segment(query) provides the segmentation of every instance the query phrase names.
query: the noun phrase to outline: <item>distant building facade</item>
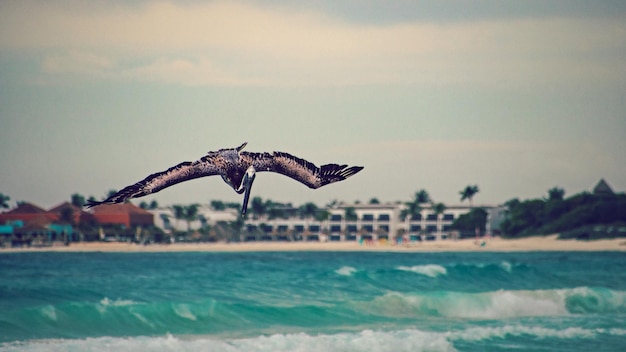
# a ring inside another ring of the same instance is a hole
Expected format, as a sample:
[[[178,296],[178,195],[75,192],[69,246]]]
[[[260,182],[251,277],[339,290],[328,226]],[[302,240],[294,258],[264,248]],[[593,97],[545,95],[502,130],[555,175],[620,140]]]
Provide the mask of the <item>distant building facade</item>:
[[[198,208],[197,218],[189,223],[189,230],[198,230],[205,227],[214,225],[217,223],[222,221],[229,222],[237,220],[240,211],[236,209],[214,210],[209,206],[201,205]],[[149,211],[154,216],[154,225],[166,231],[187,231],[187,222],[183,219],[177,219],[173,210],[172,207],[163,207]]]
[[[98,224],[105,225],[120,225],[128,228],[140,226],[147,227],[154,225],[154,215],[148,211],[136,206],[131,203],[122,203],[118,204],[111,204],[101,205],[93,208],[92,213]]]
[[[256,218],[247,218],[240,237],[240,241],[269,241],[273,240],[284,241],[300,240],[305,241],[388,241],[395,240],[400,237],[408,241],[418,241],[444,239],[455,234],[451,227],[455,220],[462,215],[470,212],[471,207],[463,205],[448,206],[443,213],[437,214],[429,204],[424,204],[419,214],[401,219],[401,215],[406,206],[402,204],[346,204],[327,209],[319,209],[328,212],[328,217],[321,221],[314,218],[300,218],[295,210],[283,212],[292,215],[285,218],[270,219],[266,216]],[[479,206],[488,211],[497,207],[489,206]],[[354,218],[348,218],[349,214]]]

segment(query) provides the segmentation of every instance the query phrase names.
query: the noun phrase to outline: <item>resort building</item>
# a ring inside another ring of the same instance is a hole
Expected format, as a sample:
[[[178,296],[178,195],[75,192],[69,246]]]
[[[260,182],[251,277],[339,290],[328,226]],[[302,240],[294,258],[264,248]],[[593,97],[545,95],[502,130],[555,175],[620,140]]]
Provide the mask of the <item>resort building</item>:
[[[202,205],[197,206],[197,215],[194,220],[189,221],[189,224],[184,218],[177,219],[173,207],[163,207],[149,211],[154,217],[154,225],[166,231],[181,231],[194,230],[199,230],[208,226],[212,226],[219,222],[231,222],[237,220],[240,212],[236,209],[214,210],[210,206]]]
[[[153,226],[154,222],[154,215],[147,211],[130,203],[122,203],[118,204],[110,204],[102,205],[93,208],[92,213],[98,224],[105,225],[120,225],[126,228],[141,226],[146,227]]]
[[[471,211],[471,207],[462,205],[448,206],[442,213],[438,213],[428,204],[423,204],[419,213],[401,218],[405,205],[399,204],[359,204],[341,205],[326,209],[320,209],[319,212],[327,212],[324,216],[308,217],[308,218],[297,216],[297,209],[292,208],[281,211],[287,216],[279,218],[270,218],[266,216],[256,217],[249,217],[240,236],[240,241],[393,241],[416,241],[439,240],[450,237],[475,236],[474,231],[470,234],[462,234],[452,231],[451,226],[458,217]],[[480,206],[489,212],[498,207],[488,206]]]
[[[73,220],[81,219],[82,216],[89,217],[90,215],[71,205],[63,203],[47,211],[42,208],[27,202],[20,202],[15,209],[0,214],[0,246],[15,246],[48,245],[55,241],[70,242],[78,239],[71,224]]]

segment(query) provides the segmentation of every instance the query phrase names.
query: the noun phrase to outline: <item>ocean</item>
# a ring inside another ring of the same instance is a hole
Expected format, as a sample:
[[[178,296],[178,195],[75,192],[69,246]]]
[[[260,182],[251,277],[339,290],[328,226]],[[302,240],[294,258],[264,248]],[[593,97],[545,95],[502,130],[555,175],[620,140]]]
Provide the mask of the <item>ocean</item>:
[[[325,252],[256,252],[250,253],[189,252],[185,253],[0,253],[0,351],[418,351],[626,351],[626,254],[617,252],[439,253]]]

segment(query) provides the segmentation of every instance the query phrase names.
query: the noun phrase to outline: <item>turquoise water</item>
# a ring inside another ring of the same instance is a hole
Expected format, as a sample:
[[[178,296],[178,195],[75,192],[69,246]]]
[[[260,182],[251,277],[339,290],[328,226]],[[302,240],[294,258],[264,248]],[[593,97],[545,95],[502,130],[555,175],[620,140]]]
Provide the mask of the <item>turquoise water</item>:
[[[374,253],[279,252],[271,253],[0,253],[0,351],[398,351],[497,351],[513,349],[521,351],[624,351],[626,345],[626,254],[613,252],[593,253],[554,252],[541,253]]]

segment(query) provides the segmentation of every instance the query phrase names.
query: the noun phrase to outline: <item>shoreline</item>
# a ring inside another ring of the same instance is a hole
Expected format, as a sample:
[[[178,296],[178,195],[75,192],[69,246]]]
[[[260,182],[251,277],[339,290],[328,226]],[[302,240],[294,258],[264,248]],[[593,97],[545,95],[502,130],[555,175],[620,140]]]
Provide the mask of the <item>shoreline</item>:
[[[520,239],[502,239],[497,237],[486,240],[484,246],[478,245],[473,239],[424,242],[407,245],[389,245],[385,244],[361,245],[357,242],[257,242],[227,243],[223,242],[213,243],[184,243],[143,245],[120,242],[91,242],[73,243],[69,246],[36,247],[22,248],[0,248],[0,253],[53,252],[169,252],[282,252],[313,251],[344,252],[404,252],[408,253],[431,252],[520,252],[543,251],[622,251],[626,252],[626,238],[606,240],[583,241],[575,240],[558,240],[556,235],[542,237],[532,237]]]

